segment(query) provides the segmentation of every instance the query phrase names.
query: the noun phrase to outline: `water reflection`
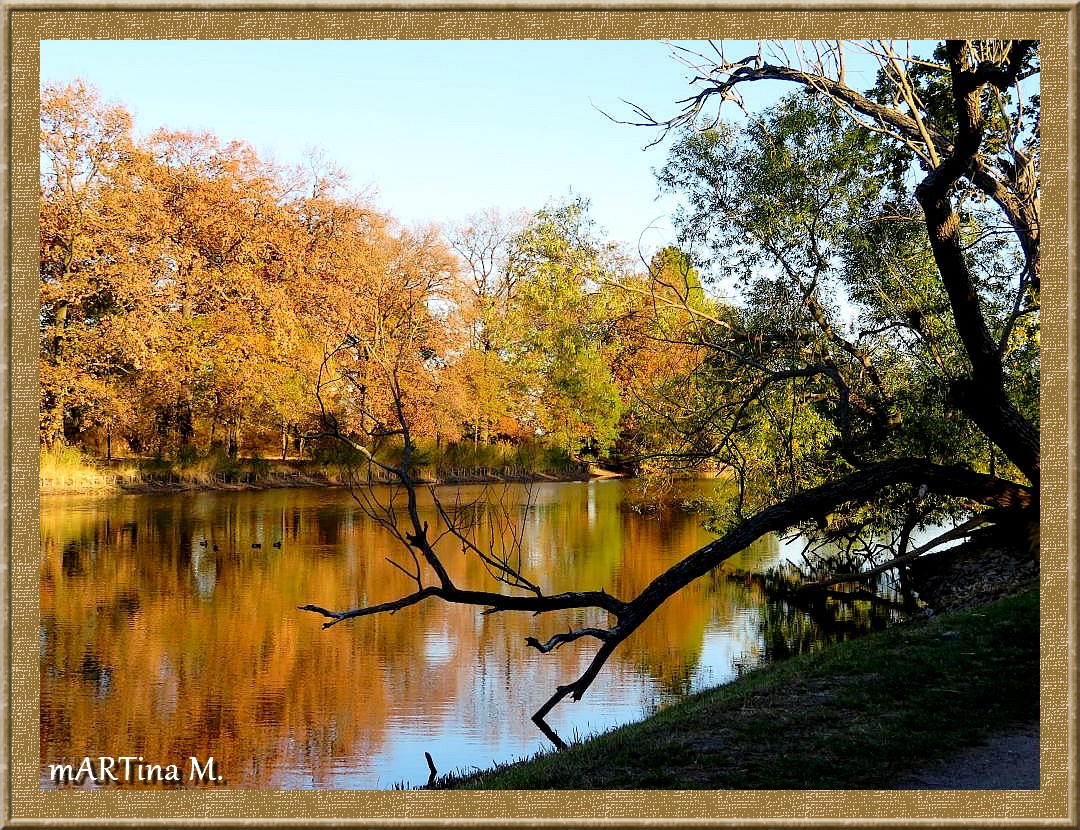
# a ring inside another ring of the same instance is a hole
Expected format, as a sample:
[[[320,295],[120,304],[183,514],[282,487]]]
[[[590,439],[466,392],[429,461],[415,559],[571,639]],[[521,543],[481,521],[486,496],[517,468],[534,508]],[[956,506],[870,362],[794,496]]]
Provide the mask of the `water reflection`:
[[[593,651],[570,646],[545,656],[523,646],[526,635],[544,639],[567,626],[602,619],[580,611],[534,617],[505,613],[482,617],[475,609],[431,603],[322,630],[320,618],[296,610],[308,601],[336,609],[386,601],[410,590],[410,580],[384,561],[401,553],[391,534],[364,514],[344,491],[282,490],[265,492],[43,499],[41,511],[41,758],[43,766],[100,755],[135,755],[165,765],[213,755],[229,786],[265,788],[383,788],[427,780],[424,752],[430,751],[441,771],[477,766],[530,753],[544,743],[528,718],[558,685],[578,677]],[[761,639],[762,604],[759,589],[723,575],[740,569],[760,572],[784,557],[775,540],[757,545],[671,599],[614,657],[582,702],[560,706],[549,719],[562,736],[592,732],[634,719],[669,700],[734,677],[738,666],[775,647]],[[630,598],[667,566],[711,539],[692,516],[676,516],[660,521],[621,511],[622,482],[536,486],[523,529],[526,574],[549,592],[590,588]],[[458,585],[493,586],[477,559],[447,548],[446,564]],[[520,505],[526,501],[524,487],[506,491]],[[482,494],[466,487],[464,500]]]

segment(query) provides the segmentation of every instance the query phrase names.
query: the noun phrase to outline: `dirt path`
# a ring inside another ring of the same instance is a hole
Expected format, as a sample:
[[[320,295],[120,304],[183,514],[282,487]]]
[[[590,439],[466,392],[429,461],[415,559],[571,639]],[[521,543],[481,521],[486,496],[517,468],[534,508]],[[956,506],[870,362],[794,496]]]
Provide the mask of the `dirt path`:
[[[1040,782],[1039,724],[1035,723],[1023,728],[993,736],[983,745],[966,748],[949,759],[937,763],[919,772],[895,781],[888,789],[937,790],[961,789],[966,790],[999,789],[1039,789]]]

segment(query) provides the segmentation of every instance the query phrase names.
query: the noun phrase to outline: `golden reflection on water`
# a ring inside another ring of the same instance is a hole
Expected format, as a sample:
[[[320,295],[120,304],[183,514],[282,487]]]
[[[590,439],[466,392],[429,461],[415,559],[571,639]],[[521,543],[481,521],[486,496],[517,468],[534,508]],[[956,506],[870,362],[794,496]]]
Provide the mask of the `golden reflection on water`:
[[[43,499],[41,509],[41,759],[45,786],[50,763],[78,763],[85,756],[135,756],[162,765],[213,756],[229,787],[374,789],[427,780],[426,750],[442,772],[523,756],[546,744],[528,717],[561,684],[574,679],[594,653],[586,640],[545,656],[524,647],[526,635],[541,638],[587,619],[582,613],[480,615],[476,609],[430,602],[390,615],[363,618],[322,631],[322,618],[296,609],[307,602],[341,609],[388,600],[411,590],[411,582],[384,560],[401,555],[399,544],[340,490],[280,490],[260,492]],[[664,701],[734,677],[733,661],[759,647],[758,596],[737,582],[713,576],[676,595],[617,652],[583,701],[558,707],[549,720],[564,738],[639,718]],[[659,521],[619,509],[626,490],[622,481],[536,485],[524,527],[525,573],[547,592],[600,588],[629,599],[667,566],[711,540],[695,517],[678,515]],[[478,560],[448,546],[442,551],[457,584],[495,589]],[[769,539],[731,561],[730,567],[759,570],[779,560],[777,543]],[[464,498],[477,498],[480,488],[463,488]],[[506,494],[523,503],[524,487]]]

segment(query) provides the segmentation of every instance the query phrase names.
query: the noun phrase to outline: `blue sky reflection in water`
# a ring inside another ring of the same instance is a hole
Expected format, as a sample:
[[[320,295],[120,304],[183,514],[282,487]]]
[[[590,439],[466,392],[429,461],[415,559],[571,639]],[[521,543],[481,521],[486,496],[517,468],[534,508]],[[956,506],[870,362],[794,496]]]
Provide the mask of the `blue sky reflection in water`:
[[[308,601],[339,609],[392,598],[409,587],[384,558],[400,553],[390,535],[363,515],[343,490],[282,490],[257,493],[212,493],[148,496],[44,498],[41,510],[42,764],[90,754],[130,752],[152,759],[215,755],[232,787],[379,789],[427,780],[426,750],[443,772],[524,756],[547,744],[528,718],[558,684],[575,678],[593,653],[587,641],[544,656],[524,646],[525,635],[547,635],[588,618],[580,613],[538,617],[507,613],[483,616],[474,609],[431,602],[391,615],[356,620],[322,631],[320,617],[296,610]],[[735,676],[734,660],[753,661],[760,650],[760,595],[720,573],[675,596],[613,658],[582,701],[558,707],[549,719],[562,735],[586,734],[639,718],[667,699]],[[602,587],[618,596],[632,596],[662,569],[711,539],[696,517],[679,514],[664,522],[623,511],[626,482],[538,485],[524,528],[529,571],[547,591]],[[446,559],[458,584],[492,587],[476,560],[447,550]],[[731,567],[759,570],[784,555],[774,539],[731,561]]]

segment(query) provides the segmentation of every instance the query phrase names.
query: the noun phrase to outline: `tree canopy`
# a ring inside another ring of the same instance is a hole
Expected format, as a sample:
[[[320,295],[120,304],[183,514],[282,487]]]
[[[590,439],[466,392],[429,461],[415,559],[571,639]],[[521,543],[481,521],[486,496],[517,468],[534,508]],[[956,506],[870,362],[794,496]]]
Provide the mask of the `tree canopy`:
[[[397,403],[404,405],[413,436],[432,440],[550,444],[567,458],[607,456],[619,436],[627,398],[613,380],[616,331],[609,314],[626,260],[596,228],[583,198],[554,203],[504,222],[493,212],[451,229],[401,227],[362,196],[349,193],[345,174],[318,154],[295,170],[271,165],[242,143],[223,145],[212,135],[156,130],[140,141],[124,108],[102,103],[94,89],[78,83],[43,88],[41,114],[41,443],[95,445],[94,437],[105,431],[131,454],[172,457],[223,450],[231,455],[295,451],[305,437],[319,435],[325,416],[363,435],[372,424],[384,428],[383,443],[394,443]],[[356,379],[357,389],[343,388],[337,373]]]

